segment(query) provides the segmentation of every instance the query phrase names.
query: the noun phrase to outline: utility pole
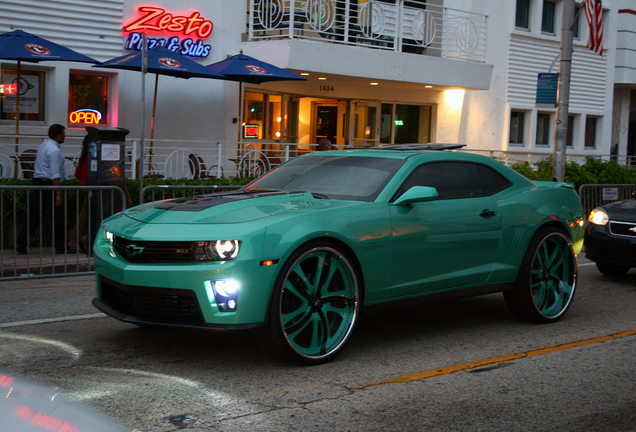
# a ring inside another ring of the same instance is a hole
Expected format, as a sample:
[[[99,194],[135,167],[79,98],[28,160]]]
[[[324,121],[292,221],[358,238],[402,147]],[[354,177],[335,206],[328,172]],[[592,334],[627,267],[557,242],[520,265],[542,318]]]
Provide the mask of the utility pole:
[[[561,182],[564,181],[568,127],[569,104],[570,88],[571,69],[573,45],[573,29],[575,13],[575,0],[563,0],[563,15],[561,35],[560,57],[557,99],[556,124],[555,131],[555,146],[553,156],[553,180]]]

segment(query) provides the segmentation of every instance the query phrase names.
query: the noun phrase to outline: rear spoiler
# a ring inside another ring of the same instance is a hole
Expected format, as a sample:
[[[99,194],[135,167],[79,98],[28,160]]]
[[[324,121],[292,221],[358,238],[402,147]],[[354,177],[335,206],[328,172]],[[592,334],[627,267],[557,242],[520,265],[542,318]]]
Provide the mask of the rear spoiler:
[[[572,183],[562,182],[540,181],[534,181],[535,185],[536,184],[540,187],[546,188],[551,187],[558,187],[563,188],[574,189],[574,185]]]

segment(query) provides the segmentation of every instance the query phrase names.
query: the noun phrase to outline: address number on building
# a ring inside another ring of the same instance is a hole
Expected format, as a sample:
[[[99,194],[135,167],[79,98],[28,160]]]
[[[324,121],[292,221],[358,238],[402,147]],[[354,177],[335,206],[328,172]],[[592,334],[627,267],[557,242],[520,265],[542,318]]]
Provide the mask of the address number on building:
[[[320,91],[326,91],[330,92],[335,91],[334,86],[322,85],[321,84],[320,89],[319,87]]]

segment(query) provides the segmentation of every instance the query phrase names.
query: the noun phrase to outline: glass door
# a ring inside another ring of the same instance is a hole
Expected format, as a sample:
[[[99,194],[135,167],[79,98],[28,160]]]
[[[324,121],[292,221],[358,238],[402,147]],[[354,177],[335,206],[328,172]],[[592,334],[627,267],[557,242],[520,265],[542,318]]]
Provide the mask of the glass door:
[[[368,101],[352,101],[350,113],[353,113],[353,120],[350,125],[351,128],[350,133],[351,140],[355,147],[370,147],[379,145],[380,129],[380,121],[381,115],[380,103]]]

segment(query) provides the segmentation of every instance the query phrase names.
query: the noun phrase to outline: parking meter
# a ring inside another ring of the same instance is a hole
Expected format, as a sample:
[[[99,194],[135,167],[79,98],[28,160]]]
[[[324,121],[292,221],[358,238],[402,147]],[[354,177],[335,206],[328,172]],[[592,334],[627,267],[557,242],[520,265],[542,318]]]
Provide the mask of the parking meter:
[[[87,154],[88,186],[116,186],[125,191],[125,178],[124,174],[125,166],[124,156],[125,152],[125,136],[130,132],[126,129],[109,127],[102,128],[86,127],[90,141]],[[92,245],[102,220],[122,210],[122,199],[120,194],[115,192],[95,190],[91,191],[89,219],[89,245]]]

